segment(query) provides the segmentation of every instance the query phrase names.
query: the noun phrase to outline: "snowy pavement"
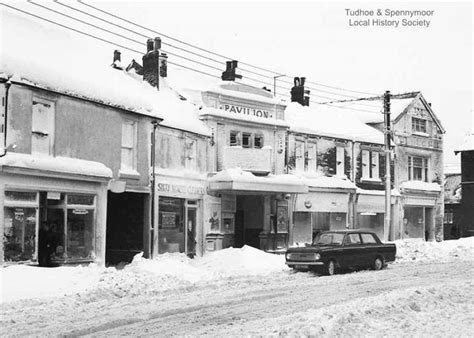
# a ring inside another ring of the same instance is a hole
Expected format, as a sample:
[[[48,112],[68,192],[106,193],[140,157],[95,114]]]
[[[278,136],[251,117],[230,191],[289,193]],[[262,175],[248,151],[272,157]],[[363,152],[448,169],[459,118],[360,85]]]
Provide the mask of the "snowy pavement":
[[[312,273],[295,273],[284,265],[283,256],[270,255],[249,247],[224,250],[191,260],[180,254],[168,254],[152,261],[138,257],[122,270],[100,268],[96,266],[80,267],[43,268],[14,266],[2,269],[2,306],[0,323],[7,335],[74,335],[135,335],[275,335],[399,335],[408,334],[457,336],[470,334],[474,328],[474,238],[436,243],[428,243],[421,241],[397,241],[397,262],[381,272],[363,271],[330,277],[322,277]]]

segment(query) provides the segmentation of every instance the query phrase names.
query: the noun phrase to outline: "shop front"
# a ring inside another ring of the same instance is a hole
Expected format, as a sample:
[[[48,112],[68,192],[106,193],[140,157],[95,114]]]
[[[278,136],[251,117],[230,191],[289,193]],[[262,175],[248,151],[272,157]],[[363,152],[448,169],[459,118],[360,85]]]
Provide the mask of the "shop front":
[[[0,180],[1,194],[0,216],[3,235],[2,248],[2,262],[7,264],[18,263],[36,263],[47,254],[49,263],[58,264],[89,262],[96,262],[103,264],[105,260],[105,227],[107,188],[112,172],[100,163],[78,160],[62,160],[54,159],[34,161],[29,155],[18,156],[14,154],[2,159]],[[48,252],[44,253],[43,247],[49,247]]]
[[[427,195],[412,195],[404,195],[403,213],[402,238],[421,238],[426,240],[435,239],[435,219],[436,197]]]
[[[230,169],[219,173],[209,179],[208,184],[209,193],[215,196],[214,205],[218,205],[220,200],[220,210],[222,222],[216,223],[214,227],[210,227],[206,237],[207,247],[209,251],[220,248],[221,246],[212,241],[222,239],[222,248],[250,246],[270,252],[276,252],[284,250],[287,246],[289,237],[289,202],[293,194],[307,193],[307,187],[304,182],[290,175],[273,175],[257,176],[249,172]]]
[[[202,231],[203,217],[203,199],[206,192],[204,180],[179,177],[168,177],[159,175],[156,179],[156,217],[158,230],[152,238],[154,238],[154,254],[172,253],[176,252],[183,253],[191,257],[198,255],[202,255],[204,243]]]
[[[329,189],[310,187],[310,192],[307,194],[298,195],[294,202],[292,236],[292,243],[296,245],[307,243],[311,243],[315,236],[322,231],[331,230],[342,230],[349,227],[351,214],[350,212],[351,198],[356,189]]]

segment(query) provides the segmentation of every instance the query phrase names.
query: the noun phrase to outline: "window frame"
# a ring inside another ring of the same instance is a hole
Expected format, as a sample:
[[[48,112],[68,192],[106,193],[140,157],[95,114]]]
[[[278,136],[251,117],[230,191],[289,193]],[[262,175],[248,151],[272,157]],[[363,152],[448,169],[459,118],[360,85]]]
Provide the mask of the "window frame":
[[[427,133],[427,121],[428,120],[415,117],[412,117],[411,124],[412,132],[417,133]]]
[[[47,99],[41,97],[33,96],[31,102],[32,106],[31,117],[31,154],[38,154],[54,156],[55,131],[56,120],[55,107],[55,101]],[[46,107],[51,110],[47,114],[51,114],[47,116],[49,120],[48,122],[44,117],[39,116],[35,117],[35,112],[39,112],[37,109],[37,105],[41,105]],[[48,140],[48,150],[47,152],[35,147],[35,138],[40,138],[44,140]],[[50,122],[45,130],[36,130],[37,127],[35,121],[36,121],[42,124]]]
[[[241,144],[240,131],[232,130],[231,130],[229,134],[229,145],[232,146],[241,146]],[[235,142],[232,142],[232,136],[235,135]]]
[[[408,156],[408,180],[411,181],[415,181],[430,182],[429,180],[430,166],[430,162],[428,157],[409,155]],[[419,169],[420,171],[421,179],[417,179],[415,178],[415,174]],[[415,160],[420,160],[421,162],[421,166],[417,164],[417,166],[415,166]]]
[[[253,134],[248,132],[242,132],[242,140],[241,144],[243,148],[253,148],[253,144],[252,140],[253,138]],[[247,139],[248,137],[248,144],[244,144],[244,139]]]
[[[137,156],[138,142],[137,135],[138,137],[137,126],[138,122],[136,120],[128,119],[123,119],[121,125],[122,129],[121,136],[121,161],[120,170],[126,172],[131,172],[137,171]],[[132,136],[131,145],[125,144],[127,140],[125,140],[125,132],[124,128],[126,125],[130,125],[132,129]],[[131,166],[127,166],[130,164],[124,162],[125,158],[123,154],[124,150],[128,150],[131,154],[130,153],[131,162]]]

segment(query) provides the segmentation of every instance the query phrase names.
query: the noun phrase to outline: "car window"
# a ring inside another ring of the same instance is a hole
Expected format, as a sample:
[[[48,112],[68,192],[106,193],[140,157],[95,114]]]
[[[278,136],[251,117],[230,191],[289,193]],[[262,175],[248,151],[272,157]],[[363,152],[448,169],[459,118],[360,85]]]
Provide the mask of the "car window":
[[[372,234],[364,233],[362,234],[361,235],[363,243],[370,244],[376,244],[377,242]]]
[[[346,238],[346,244],[352,245],[353,244],[361,244],[361,240],[360,239],[359,234],[355,233],[353,234],[348,234]]]
[[[322,233],[316,237],[313,243],[313,244],[322,245],[341,245],[344,239],[344,234],[342,233]]]

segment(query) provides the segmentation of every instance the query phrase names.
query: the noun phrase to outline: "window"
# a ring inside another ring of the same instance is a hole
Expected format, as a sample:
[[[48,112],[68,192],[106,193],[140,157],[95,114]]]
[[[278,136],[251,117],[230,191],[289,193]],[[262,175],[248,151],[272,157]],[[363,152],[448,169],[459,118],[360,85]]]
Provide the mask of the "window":
[[[366,150],[362,150],[362,156],[361,154],[362,162],[362,179],[379,179],[379,153],[377,152]]]
[[[361,234],[361,235],[363,243],[368,244],[376,244],[377,242],[372,234],[364,233]]]
[[[136,139],[137,135],[136,130],[136,121],[124,120],[122,123],[122,136],[121,159],[121,170],[126,171],[136,171],[136,148],[137,144]]]
[[[307,159],[307,171],[313,171],[313,172],[317,170],[317,157],[316,144],[312,142],[308,142],[307,145],[307,153],[306,151]]]
[[[415,132],[426,133],[426,120],[421,119],[413,117],[412,118],[412,132]]]
[[[185,145],[185,166],[187,169],[196,170],[197,164],[197,141],[195,140],[186,140]]]
[[[336,175],[339,176],[343,176],[345,173],[345,153],[344,148],[340,147],[337,147],[336,150]]]
[[[444,223],[447,224],[453,224],[453,210],[451,209],[445,209],[444,218]]]
[[[243,133],[242,136],[242,147],[246,148],[250,148],[252,145],[251,138],[252,140],[252,135],[249,133]]]
[[[263,138],[263,136],[259,135],[255,135],[254,140],[254,148],[262,148],[264,143]]]
[[[295,144],[295,169],[298,171],[304,171],[305,160],[304,153],[304,141],[296,141]]]
[[[410,180],[423,181],[428,182],[428,158],[409,156],[408,159],[408,179]]]
[[[32,154],[40,154],[53,155],[54,137],[54,132],[55,126],[54,122],[55,118],[54,109],[54,102],[42,99],[34,98],[32,102]]]
[[[240,144],[240,139],[239,135],[240,133],[236,131],[231,131],[230,134],[230,146],[239,146]]]
[[[348,234],[346,238],[346,244],[360,244],[361,242],[359,234],[355,233],[356,234]]]

